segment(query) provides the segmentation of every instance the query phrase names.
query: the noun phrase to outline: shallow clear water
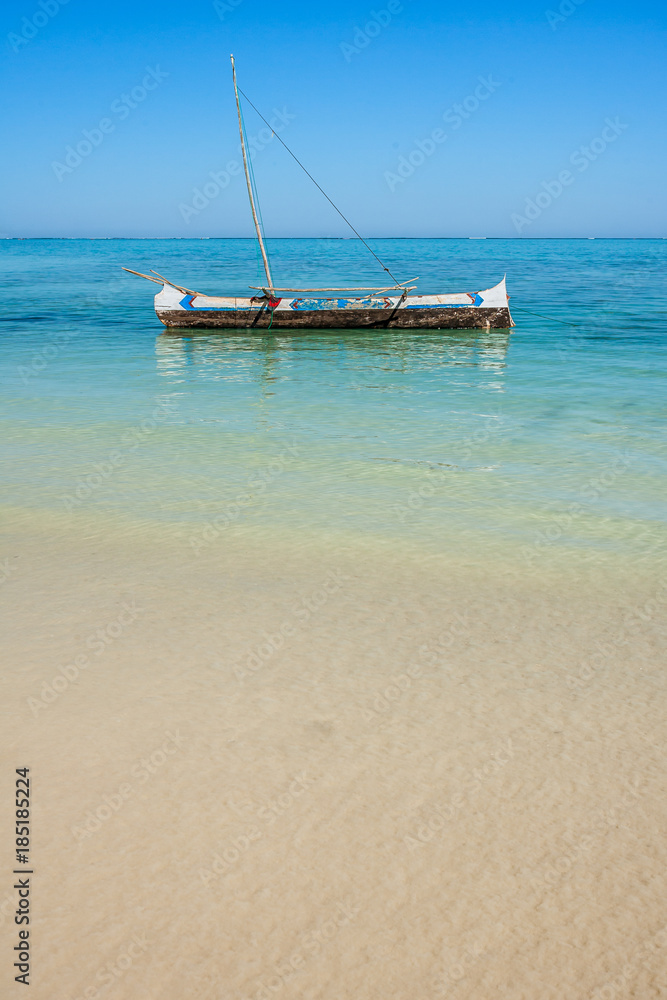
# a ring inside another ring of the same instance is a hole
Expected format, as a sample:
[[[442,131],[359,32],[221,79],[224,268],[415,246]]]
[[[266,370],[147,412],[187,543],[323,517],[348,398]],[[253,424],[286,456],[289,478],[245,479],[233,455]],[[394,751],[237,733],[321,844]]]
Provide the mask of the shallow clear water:
[[[667,245],[664,241],[564,240],[378,240],[373,246],[400,279],[420,274],[420,290],[470,291],[495,284],[506,271],[516,327],[510,331],[351,331],[239,334],[166,332],[156,319],[151,301],[157,287],[120,271],[121,265],[158,272],[207,292],[241,292],[259,277],[255,242],[242,240],[38,240],[0,243],[4,293],[2,379],[6,404],[0,447],[6,462],[5,502],[16,508],[185,523],[192,535],[214,520],[218,527],[366,534],[470,551],[576,546],[597,553],[614,550],[632,559],[655,558],[663,542],[666,453],[663,426],[667,384]],[[379,279],[377,264],[355,240],[278,240],[269,244],[277,281],[362,283]]]
[[[665,377],[665,244],[657,241],[384,241],[377,248],[400,278],[421,274],[424,288],[477,291],[507,274],[516,326],[511,332],[165,333],[152,311],[153,286],[120,272],[120,264],[160,272],[204,291],[242,291],[258,273],[250,241],[3,241],[2,381],[5,406],[0,438],[3,472],[0,599],[7,607],[0,689],[5,774],[29,765],[33,784],[34,996],[37,1000],[99,998],[373,1000],[521,1000],[664,995],[667,790],[665,776]],[[277,275],[319,284],[372,280],[356,245],[346,241],[279,241],[271,246]],[[14,948],[16,896],[8,881],[0,894],[0,938]]]

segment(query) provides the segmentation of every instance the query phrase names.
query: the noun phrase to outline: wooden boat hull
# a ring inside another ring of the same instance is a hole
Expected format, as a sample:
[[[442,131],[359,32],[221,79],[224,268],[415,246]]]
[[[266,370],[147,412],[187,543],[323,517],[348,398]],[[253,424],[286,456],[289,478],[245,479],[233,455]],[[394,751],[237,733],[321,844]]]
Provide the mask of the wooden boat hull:
[[[402,329],[421,328],[446,329],[509,328],[513,325],[508,309],[491,309],[479,310],[462,308],[458,309],[434,309],[417,313],[393,315],[390,309],[384,313],[374,310],[326,310],[294,316],[274,315],[272,320],[270,311],[258,311],[252,316],[247,311],[221,312],[211,312],[205,317],[166,310],[158,313],[159,318],[166,327],[188,328],[267,329],[316,329],[398,328]]]
[[[263,296],[256,299],[185,294],[182,290],[166,284],[155,298],[156,313],[162,323],[169,328],[209,328],[247,330],[280,329],[348,329],[371,328],[426,329],[506,329],[513,326],[504,279],[496,287],[481,292],[452,295],[414,296],[381,296],[352,299],[283,298],[272,300]]]

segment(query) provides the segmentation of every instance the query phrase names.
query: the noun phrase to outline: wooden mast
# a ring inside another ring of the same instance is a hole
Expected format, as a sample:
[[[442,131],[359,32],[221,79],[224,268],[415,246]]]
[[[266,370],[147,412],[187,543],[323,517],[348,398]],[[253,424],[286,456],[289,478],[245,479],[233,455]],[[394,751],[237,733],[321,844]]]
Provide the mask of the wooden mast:
[[[252,214],[268,284],[268,290],[273,296],[273,284],[267,255],[262,236],[254,199],[251,181],[248,168],[247,155],[242,120],[236,74],[234,56],[231,54],[231,61],[233,73],[233,79],[240,133],[242,156]]]

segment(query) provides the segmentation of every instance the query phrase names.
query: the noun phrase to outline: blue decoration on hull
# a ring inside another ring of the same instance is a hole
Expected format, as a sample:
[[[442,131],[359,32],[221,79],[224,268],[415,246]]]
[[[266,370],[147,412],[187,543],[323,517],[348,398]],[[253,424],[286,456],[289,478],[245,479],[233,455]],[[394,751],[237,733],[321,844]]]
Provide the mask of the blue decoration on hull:
[[[180,306],[189,311],[208,311],[223,312],[228,311],[232,312],[237,311],[237,307],[233,306],[222,306],[204,307],[198,306],[196,307],[192,305],[193,299],[198,296],[186,295],[179,303]]]

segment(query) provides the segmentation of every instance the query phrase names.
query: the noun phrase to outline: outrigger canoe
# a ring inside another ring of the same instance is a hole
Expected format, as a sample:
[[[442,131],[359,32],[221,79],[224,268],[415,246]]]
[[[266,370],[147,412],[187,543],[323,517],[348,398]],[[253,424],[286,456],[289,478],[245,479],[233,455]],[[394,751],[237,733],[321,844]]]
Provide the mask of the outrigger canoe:
[[[296,290],[275,290],[251,297],[212,296],[196,292],[146,275],[141,275],[163,285],[154,300],[157,317],[167,327],[190,328],[265,329],[307,328],[437,328],[444,329],[487,328],[509,328],[513,326],[504,279],[493,288],[473,293],[421,295],[371,292],[361,297],[341,297],[331,290],[323,297],[315,290],[298,295]]]

